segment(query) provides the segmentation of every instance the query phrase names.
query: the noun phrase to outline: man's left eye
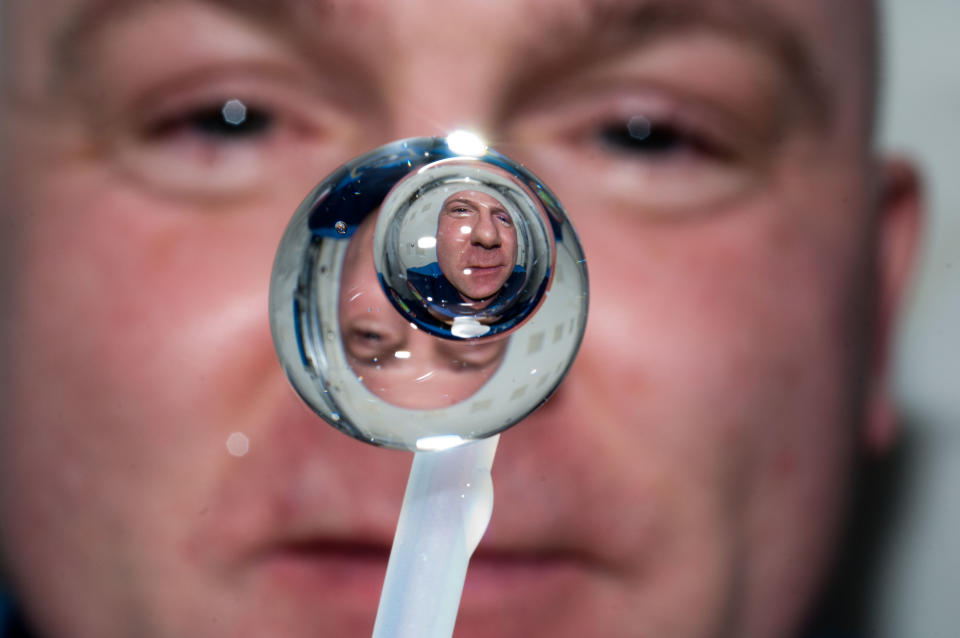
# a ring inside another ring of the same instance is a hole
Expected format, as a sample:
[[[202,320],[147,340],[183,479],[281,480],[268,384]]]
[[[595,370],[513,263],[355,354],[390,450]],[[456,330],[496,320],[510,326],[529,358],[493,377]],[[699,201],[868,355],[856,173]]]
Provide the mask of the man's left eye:
[[[178,133],[191,133],[211,138],[238,139],[251,138],[267,134],[275,124],[275,116],[265,109],[248,106],[239,100],[231,99],[220,105],[205,106],[163,119],[153,125],[148,133],[148,137],[159,138]]]
[[[597,132],[598,139],[612,149],[623,152],[630,153],[663,154],[680,150],[690,143],[681,132],[672,126],[663,126],[649,127],[641,132],[635,131],[626,123],[611,123],[600,128]]]

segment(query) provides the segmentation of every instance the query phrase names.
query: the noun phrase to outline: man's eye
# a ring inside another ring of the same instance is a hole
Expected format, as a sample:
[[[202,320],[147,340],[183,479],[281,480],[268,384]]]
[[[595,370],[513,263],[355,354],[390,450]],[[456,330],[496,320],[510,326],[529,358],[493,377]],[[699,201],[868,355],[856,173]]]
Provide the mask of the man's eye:
[[[663,154],[681,150],[689,144],[689,140],[675,127],[670,126],[636,125],[633,119],[628,122],[604,125],[598,132],[599,140],[615,150],[632,153]]]
[[[661,123],[653,122],[642,116],[635,116],[626,121],[609,123],[601,126],[597,134],[599,141],[610,149],[627,154],[654,156],[670,156],[678,154],[689,153],[720,159],[730,159],[730,153],[708,136],[688,127],[668,122]]]
[[[269,132],[275,123],[275,116],[264,109],[248,106],[239,100],[231,99],[221,105],[204,107],[166,118],[154,124],[148,133],[150,138],[159,138],[180,133],[192,133],[211,138],[236,139],[237,140],[262,136]]]

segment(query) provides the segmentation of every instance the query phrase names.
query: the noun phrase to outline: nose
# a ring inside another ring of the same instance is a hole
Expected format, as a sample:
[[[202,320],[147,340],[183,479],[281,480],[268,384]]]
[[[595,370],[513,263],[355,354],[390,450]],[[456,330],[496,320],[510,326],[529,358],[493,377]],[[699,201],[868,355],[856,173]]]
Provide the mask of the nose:
[[[485,210],[479,214],[476,224],[473,227],[471,233],[471,243],[492,249],[500,246],[501,242],[499,231],[490,212]]]

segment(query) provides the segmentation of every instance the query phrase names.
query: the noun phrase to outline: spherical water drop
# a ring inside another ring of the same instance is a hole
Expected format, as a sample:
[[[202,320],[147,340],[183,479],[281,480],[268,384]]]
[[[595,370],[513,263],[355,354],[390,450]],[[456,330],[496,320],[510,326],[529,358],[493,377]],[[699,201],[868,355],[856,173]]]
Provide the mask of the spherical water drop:
[[[417,138],[393,143],[348,162],[314,189],[294,215],[280,244],[271,281],[271,327],[282,366],[301,397],[330,424],[360,440],[414,451],[424,441],[466,442],[491,435],[517,422],[542,403],[561,380],[580,345],[587,312],[587,277],[580,243],[554,196],[528,171],[495,151],[475,148],[468,154],[456,152],[443,138]],[[530,370],[548,370],[531,383]]]

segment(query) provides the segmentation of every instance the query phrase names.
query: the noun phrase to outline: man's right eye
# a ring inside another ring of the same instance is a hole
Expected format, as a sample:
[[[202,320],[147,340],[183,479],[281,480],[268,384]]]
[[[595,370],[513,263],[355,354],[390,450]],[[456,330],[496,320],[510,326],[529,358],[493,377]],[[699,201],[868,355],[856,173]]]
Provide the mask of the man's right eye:
[[[649,127],[643,134],[639,134],[631,129],[627,122],[608,124],[599,128],[597,135],[599,140],[613,150],[628,153],[642,153],[650,155],[661,155],[682,150],[688,142],[682,132],[673,127],[665,126]]]
[[[220,105],[213,105],[201,107],[160,120],[152,125],[146,132],[146,137],[154,139],[182,134],[190,134],[226,140],[242,140],[267,135],[276,123],[276,116],[267,109],[248,105],[238,99],[231,99]]]
[[[175,195],[233,198],[241,198],[258,191],[263,192],[295,179],[305,181],[313,166],[326,164],[345,155],[344,149],[356,143],[355,115],[325,93],[304,87],[278,72],[218,72],[185,79],[180,83],[151,82],[128,98],[117,98],[117,104],[107,102],[105,111],[117,111],[101,138],[108,141],[111,156],[120,170],[143,183]]]

